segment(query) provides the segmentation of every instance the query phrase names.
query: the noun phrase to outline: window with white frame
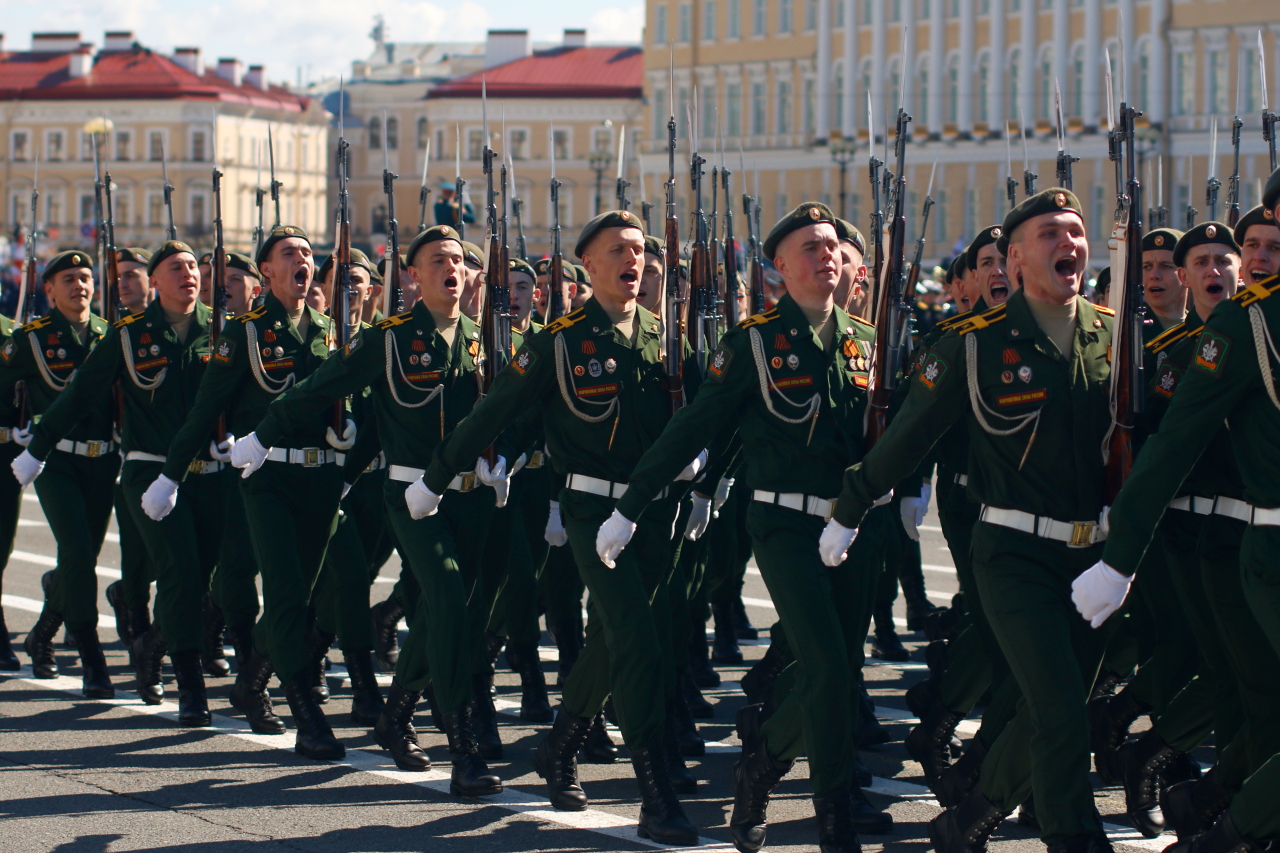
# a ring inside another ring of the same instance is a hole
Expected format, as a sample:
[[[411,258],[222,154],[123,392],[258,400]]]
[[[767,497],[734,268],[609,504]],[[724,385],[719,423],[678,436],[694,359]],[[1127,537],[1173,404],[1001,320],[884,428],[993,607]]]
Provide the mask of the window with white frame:
[[[766,131],[766,84],[762,81],[756,81],[751,83],[751,134],[756,135],[763,135]]]
[[[1210,49],[1206,51],[1207,77],[1207,92],[1206,103],[1207,111],[1216,114],[1224,114],[1230,109],[1229,68],[1229,53],[1226,47]]]
[[[207,148],[208,136],[207,132],[203,130],[196,130],[191,133],[190,144],[191,160],[195,162],[202,162],[206,161],[208,154]]]
[[[420,116],[417,120],[416,147],[420,150],[425,150],[428,144],[430,137],[430,131],[428,119]]]
[[[703,5],[703,14],[702,23],[701,40],[705,42],[714,42],[717,38],[717,27],[716,4],[715,0],[704,0]]]
[[[1174,115],[1187,115],[1195,113],[1196,93],[1196,56],[1192,49],[1175,51],[1173,59],[1173,71],[1171,104]]]
[[[528,145],[529,139],[529,133],[527,129],[521,128],[516,128],[509,131],[508,149],[511,159],[516,160],[523,160],[528,159],[529,155]]]
[[[64,159],[65,155],[65,135],[63,131],[59,130],[46,131],[46,160],[51,161],[60,161]]]
[[[398,117],[391,116],[386,119],[385,127],[386,143],[386,147],[391,150],[398,150],[399,128]],[[291,158],[292,146],[286,146],[287,166],[292,166]]]
[[[22,162],[31,158],[30,145],[30,134],[24,130],[21,130],[12,132],[10,148],[12,160]]]
[[[726,29],[726,36],[730,39],[737,39],[741,37],[741,0],[726,0],[727,6]]]
[[[793,0],[778,0],[778,33],[781,35],[790,35],[793,31]]]
[[[557,129],[554,133],[553,142],[555,153],[557,160],[567,160],[571,159],[571,132],[567,129]]]
[[[762,37],[766,35],[767,29],[767,4],[766,0],[752,0],[753,4],[753,27],[752,32],[753,36]]]
[[[667,5],[658,5],[654,7],[654,21],[653,44],[659,46],[666,45],[668,40],[667,9]]]
[[[792,100],[792,85],[790,81],[780,80],[776,83],[776,134],[789,134],[792,130],[791,115],[793,107]]]
[[[977,121],[986,124],[990,122],[989,105],[989,100],[991,89],[991,55],[989,51],[984,51],[979,57],[977,69],[976,115]],[[972,230],[967,228],[967,232]]]
[[[692,39],[692,4],[689,2],[679,3],[678,10],[678,26],[677,43],[682,44],[688,44]]]
[[[725,122],[726,136],[735,137],[742,135],[742,87],[740,83],[728,83],[726,87]]]
[[[153,162],[161,162],[165,157],[164,132],[157,130],[148,131],[148,159]]]

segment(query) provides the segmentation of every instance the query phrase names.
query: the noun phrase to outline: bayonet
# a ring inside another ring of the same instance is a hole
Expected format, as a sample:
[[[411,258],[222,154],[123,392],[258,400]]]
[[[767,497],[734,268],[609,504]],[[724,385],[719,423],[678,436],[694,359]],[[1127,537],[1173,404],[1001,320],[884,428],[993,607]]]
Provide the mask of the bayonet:
[[[682,308],[687,300],[683,297],[680,276],[679,224],[676,209],[676,184],[675,157],[677,141],[676,117],[673,100],[667,126],[668,180],[665,186],[666,217],[664,238],[665,282],[663,305],[663,364],[666,388],[673,412],[682,408],[685,402],[683,385]],[[674,89],[673,70],[672,72],[670,89]]]
[[[339,138],[336,151],[338,184],[337,232],[335,241],[332,296],[329,311],[334,333],[329,336],[330,351],[334,352],[348,346],[354,330],[351,319],[354,290],[352,278],[350,205],[348,181],[349,177],[349,144],[345,138],[345,94],[344,81],[340,76],[339,99]],[[339,436],[344,434],[347,416],[345,399],[341,399],[334,404],[332,412],[332,427]]]
[[[520,259],[528,261],[528,248],[522,220],[522,211],[524,200],[516,194],[516,182],[514,172],[514,163],[513,156],[508,152],[507,159],[509,170],[512,198],[511,202],[512,216],[517,232],[517,253]]]
[[[509,191],[506,186],[507,170],[505,161],[495,162],[499,154],[492,148],[487,115],[487,82],[482,75],[482,130],[483,134],[482,165],[486,183],[486,225],[488,237],[487,256],[488,265],[484,285],[484,296],[480,319],[483,356],[476,373],[480,396],[487,394],[498,374],[511,359],[512,317],[510,298],[507,229]],[[495,186],[495,177],[503,194],[503,211],[499,216]],[[492,465],[496,460],[496,451],[490,446],[483,455]],[[501,116],[501,126],[505,145],[505,107]]]
[[[419,233],[426,229],[427,215],[429,204],[430,189],[428,176],[431,152],[431,139],[428,137],[425,149],[421,184],[419,194],[420,214]]]
[[[268,143],[270,174],[270,196],[272,200],[274,212],[274,220],[273,227],[281,225],[280,198],[280,191],[284,184],[276,179],[273,136],[270,124],[268,124]],[[340,123],[343,119],[344,105],[340,101],[339,107]],[[340,99],[345,96],[340,82]],[[345,130],[340,127],[340,137]]]
[[[1024,157],[1024,190],[1026,197],[1030,197],[1036,193],[1036,180],[1039,175],[1031,171],[1027,141],[1027,128],[1025,122],[1025,118],[1020,108],[1019,113],[1020,134]]]
[[[172,201],[174,186],[170,184],[167,168],[167,158],[162,137],[160,141],[160,149],[162,166],[163,186],[163,197],[167,213],[168,225],[166,229],[166,240],[177,241],[177,231],[174,221]]]
[[[629,202],[625,191],[632,185],[625,180],[626,174],[625,160],[626,138],[626,124],[620,128],[618,146],[616,184],[616,196],[619,206],[619,210],[629,210]]]
[[[1269,109],[1269,103],[1265,56],[1265,49],[1261,28],[1257,33],[1258,48],[1263,139],[1268,143],[1270,168],[1273,173],[1277,168],[1277,143],[1276,124],[1280,117]]]
[[[1222,184],[1216,175],[1217,167],[1217,132],[1218,128],[1216,115],[1211,115],[1210,140],[1210,153],[1208,165],[1208,176],[1206,184],[1206,208],[1209,221],[1217,221],[1217,214],[1218,195]]]
[[[1057,122],[1057,137],[1058,145],[1057,154],[1056,177],[1058,185],[1068,189],[1072,189],[1073,180],[1072,173],[1072,165],[1080,159],[1067,154],[1065,146],[1066,130],[1064,122],[1060,88],[1058,81],[1055,77],[1054,86],[1055,107]]]
[[[1243,123],[1240,117],[1241,93],[1245,69],[1243,52],[1239,56],[1235,106],[1232,128],[1233,168],[1228,184],[1227,224],[1234,229],[1240,217],[1240,157],[1241,135]]]
[[[383,305],[382,310],[384,317],[402,313],[405,309],[400,279],[401,266],[398,233],[398,223],[395,212],[394,182],[399,176],[391,171],[390,166],[388,141],[384,131],[382,139],[384,156],[383,189],[387,202],[387,227],[388,235],[384,257]],[[383,110],[383,128],[387,123],[387,110]]]

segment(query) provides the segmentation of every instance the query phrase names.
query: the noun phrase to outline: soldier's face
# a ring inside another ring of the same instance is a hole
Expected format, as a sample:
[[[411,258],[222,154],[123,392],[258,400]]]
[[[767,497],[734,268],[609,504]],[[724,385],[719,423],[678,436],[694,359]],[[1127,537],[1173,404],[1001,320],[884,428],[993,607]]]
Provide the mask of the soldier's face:
[[[591,287],[603,301],[621,305],[635,300],[640,292],[645,259],[643,235],[638,227],[612,227],[603,229],[588,244],[583,253],[583,264],[591,279]]]
[[[534,281],[524,272],[512,272],[509,276],[509,284],[511,292],[511,300],[513,309],[522,323],[531,313],[533,302]]]
[[[1067,211],[1038,215],[1017,227],[1009,245],[1009,279],[1014,281],[1021,277],[1021,284],[1029,298],[1053,304],[1066,304],[1081,291],[1088,265],[1088,242],[1083,222],[1078,214]]]
[[[1211,243],[1193,247],[1187,253],[1183,266],[1177,269],[1178,277],[1190,291],[1198,314],[1203,319],[1207,319],[1215,306],[1221,301],[1233,295],[1238,288],[1241,269],[1239,256],[1232,247],[1225,244]]]
[[[977,286],[987,306],[994,307],[1007,301],[1011,291],[1005,260],[994,243],[982,247],[979,251],[977,259],[977,269],[970,273],[976,280]]]
[[[318,312],[322,313],[326,313],[328,309],[328,301],[321,284],[317,282],[309,286],[305,295],[305,300],[306,304]]]
[[[45,285],[45,290],[48,301],[66,316],[71,317],[83,316],[89,312],[93,295],[95,291],[94,282],[91,270],[84,268],[72,268],[56,273]]]
[[[352,291],[349,309],[352,318],[359,318],[364,306],[370,297],[372,289],[372,280],[368,271],[362,266],[351,264],[350,269],[350,276]],[[327,303],[333,303],[334,284],[337,274],[338,267],[336,263],[327,271],[323,284],[323,292]]]
[[[795,230],[782,239],[775,252],[774,262],[786,285],[788,291],[802,304],[831,299],[839,283],[842,264],[840,245],[834,226],[826,222],[818,222]]]
[[[212,306],[212,266],[208,263],[199,264],[200,284],[199,298],[204,304]]]
[[[970,274],[966,266],[964,272],[953,276],[951,283],[947,285],[952,300],[959,312],[963,313],[972,310],[973,304],[973,297],[969,279]]]
[[[121,303],[132,313],[143,310],[148,303],[151,291],[146,265],[134,262],[122,262],[118,264],[119,274],[119,294]]]
[[[464,262],[465,280],[459,304],[462,313],[473,317],[479,315],[482,299],[482,287],[485,277],[485,271],[481,268],[473,266]]]
[[[1177,275],[1177,268],[1173,261],[1173,250],[1156,249],[1143,252],[1143,287],[1146,300],[1156,314],[1168,317],[1177,315],[1185,311],[1186,297],[1186,288]]]
[[[257,297],[261,291],[261,285],[258,279],[239,269],[229,268],[226,275],[225,284],[227,292],[227,299],[228,311],[235,316],[246,313],[251,309],[252,303]]]
[[[311,246],[306,240],[296,237],[286,237],[273,244],[268,257],[259,267],[267,279],[271,290],[280,300],[294,303],[306,297],[315,275],[315,269]]]
[[[1254,225],[1247,228],[1242,245],[1242,263],[1243,279],[1246,284],[1256,283],[1280,271],[1280,227],[1272,225]]]
[[[664,274],[665,266],[662,258],[647,251],[644,255],[644,264],[637,301],[646,309],[656,314],[663,294]]]
[[[419,289],[421,299],[428,309],[445,316],[456,316],[465,279],[465,267],[461,244],[455,240],[442,240],[429,243],[421,248],[414,257],[414,264],[410,268],[411,274]]]
[[[199,294],[200,279],[197,259],[189,253],[181,252],[167,258],[159,264],[151,278],[163,307],[166,312],[184,314],[192,310]]]
[[[834,295],[835,303],[845,309],[861,294],[867,273],[862,254],[850,243],[841,240],[840,244],[841,267],[839,284]]]

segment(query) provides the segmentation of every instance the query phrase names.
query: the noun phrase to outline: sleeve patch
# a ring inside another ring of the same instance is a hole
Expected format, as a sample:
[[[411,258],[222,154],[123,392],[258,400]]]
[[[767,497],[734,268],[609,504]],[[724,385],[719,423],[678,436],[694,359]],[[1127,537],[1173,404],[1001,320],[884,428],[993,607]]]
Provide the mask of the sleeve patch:
[[[510,364],[511,369],[521,376],[526,376],[533,368],[537,364],[539,357],[536,352],[526,344],[520,348],[513,359]]]
[[[717,380],[722,380],[727,373],[735,354],[733,349],[722,343],[714,352],[709,361],[707,370],[709,376]]]
[[[1172,398],[1182,374],[1179,370],[1169,363],[1165,362],[1158,373],[1154,387],[1154,392],[1166,398]]]
[[[354,337],[344,346],[342,354],[343,360],[346,361],[361,348],[363,341],[363,334],[359,334]]]
[[[1202,372],[1212,375],[1220,374],[1231,344],[1230,338],[1218,332],[1206,329],[1201,335],[1196,347],[1193,365]]]
[[[918,381],[930,392],[935,391],[949,371],[950,364],[934,352],[930,352],[921,365],[918,375]]]
[[[235,348],[235,342],[228,339],[224,336],[218,342],[213,357],[216,360],[225,363],[230,363],[234,354]]]

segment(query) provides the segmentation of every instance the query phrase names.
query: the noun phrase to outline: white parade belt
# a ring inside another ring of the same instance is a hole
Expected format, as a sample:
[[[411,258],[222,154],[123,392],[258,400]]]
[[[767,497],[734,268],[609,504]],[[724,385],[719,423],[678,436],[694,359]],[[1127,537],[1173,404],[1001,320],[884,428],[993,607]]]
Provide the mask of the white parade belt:
[[[832,517],[835,501],[801,493],[782,493],[756,489],[753,493],[753,499],[758,502],[776,505],[828,520]]]
[[[227,467],[227,463],[216,460],[203,460],[195,459],[188,465],[188,472],[198,475],[216,473]],[[130,451],[125,456],[125,461],[142,461],[162,463],[167,462],[167,456],[139,451]]]
[[[103,456],[113,451],[116,445],[111,441],[74,441],[64,438],[55,445],[56,449],[76,455],[92,458]]]
[[[1039,516],[1020,510],[1000,508],[982,505],[979,521],[1013,529],[1054,541],[1062,542],[1073,548],[1084,548],[1105,540],[1106,536],[1096,521],[1072,522],[1059,521],[1046,516]]]
[[[1215,498],[1191,495],[1177,498],[1170,502],[1168,508],[1191,512],[1201,515],[1208,515],[1214,513]]]
[[[317,467],[327,464],[333,464],[336,460],[335,453],[332,449],[320,448],[293,448],[273,447],[268,450],[266,460],[309,467]]]
[[[580,474],[569,474],[565,483],[568,489],[613,499],[619,499],[627,492],[628,484],[588,476]],[[669,489],[664,487],[652,500],[659,500],[667,496]]]
[[[392,464],[388,466],[388,478],[395,481],[412,483],[423,477],[425,469]],[[478,487],[479,482],[475,472],[468,472],[454,477],[446,488],[453,491],[468,492]]]

